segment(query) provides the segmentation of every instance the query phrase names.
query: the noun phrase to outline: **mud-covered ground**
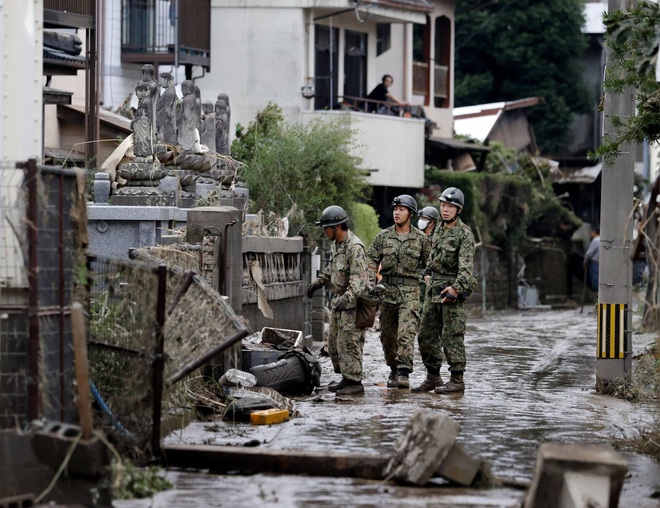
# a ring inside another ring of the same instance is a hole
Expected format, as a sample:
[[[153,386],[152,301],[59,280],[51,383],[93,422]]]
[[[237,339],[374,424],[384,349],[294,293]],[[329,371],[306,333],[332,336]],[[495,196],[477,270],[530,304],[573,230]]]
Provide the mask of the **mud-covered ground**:
[[[264,448],[319,450],[389,454],[410,416],[419,408],[442,412],[459,422],[461,429],[458,439],[472,456],[487,461],[496,477],[524,484],[531,480],[539,444],[550,441],[566,443],[612,443],[615,439],[636,436],[653,426],[658,416],[658,402],[629,402],[595,393],[596,316],[594,308],[585,308],[582,314],[579,309],[505,312],[469,319],[466,340],[468,363],[465,375],[466,393],[448,396],[385,388],[388,371],[383,359],[377,330],[368,331],[364,360],[366,395],[340,399],[324,390],[296,402],[299,416],[281,424],[268,427],[252,426],[243,423],[197,422],[167,437],[166,443],[241,445],[257,438]],[[356,479],[266,475],[212,475],[201,472],[170,471],[167,475],[175,488],[141,502],[131,501],[117,502],[117,506],[282,506],[379,506],[506,507],[520,506],[526,492],[510,487],[483,490],[450,488],[440,482],[423,488],[403,487],[395,484]],[[660,464],[632,451],[620,451],[628,461],[630,471],[621,496],[620,507],[660,507]],[[634,349],[638,353],[653,342],[653,336],[633,335]],[[411,378],[413,386],[425,378],[424,370],[418,355]],[[325,384],[337,378],[327,358],[322,358]],[[448,378],[445,365],[442,376]]]

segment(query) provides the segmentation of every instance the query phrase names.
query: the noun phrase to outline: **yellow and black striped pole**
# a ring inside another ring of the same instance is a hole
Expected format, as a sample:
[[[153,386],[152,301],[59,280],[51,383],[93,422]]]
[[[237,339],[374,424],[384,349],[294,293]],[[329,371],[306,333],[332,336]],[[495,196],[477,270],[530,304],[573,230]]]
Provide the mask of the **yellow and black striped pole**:
[[[597,340],[597,358],[602,359],[624,359],[627,348],[627,325],[626,314],[629,307],[625,304],[598,304],[598,311]]]
[[[635,143],[626,141],[619,146],[619,152],[613,160],[603,159],[601,176],[600,235],[598,297],[597,354],[596,369],[597,387],[608,393],[612,382],[614,387],[622,380],[626,383],[631,380],[632,368],[632,272],[633,224],[635,151]],[[634,116],[635,94],[631,86],[621,91],[605,90],[602,135],[604,143],[617,136],[618,127],[614,119],[626,119]],[[636,0],[608,0],[608,12],[627,11],[635,4]],[[611,48],[607,47],[606,64],[610,65],[613,57]]]

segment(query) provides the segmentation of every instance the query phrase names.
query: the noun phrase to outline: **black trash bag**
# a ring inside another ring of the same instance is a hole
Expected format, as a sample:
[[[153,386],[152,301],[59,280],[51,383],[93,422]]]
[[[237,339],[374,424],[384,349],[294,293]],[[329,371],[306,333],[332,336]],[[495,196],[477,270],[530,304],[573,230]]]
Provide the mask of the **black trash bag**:
[[[291,350],[280,356],[276,362],[253,367],[250,371],[257,379],[257,386],[266,386],[274,389],[283,394],[311,394],[315,387],[320,385],[321,365],[308,348],[304,346],[302,350]]]

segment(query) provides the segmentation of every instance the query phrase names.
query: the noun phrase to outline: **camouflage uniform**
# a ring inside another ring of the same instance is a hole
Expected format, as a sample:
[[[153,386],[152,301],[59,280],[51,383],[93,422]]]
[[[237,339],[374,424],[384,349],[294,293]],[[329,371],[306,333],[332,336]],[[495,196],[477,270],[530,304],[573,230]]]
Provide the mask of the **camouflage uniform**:
[[[406,369],[412,372],[414,348],[414,339],[418,329],[420,320],[420,289],[419,280],[430,252],[430,243],[425,234],[415,227],[411,228],[405,239],[400,239],[394,225],[378,233],[367,252],[370,272],[374,276],[380,264],[380,273],[383,277],[382,282],[387,288],[380,311],[381,341],[387,365],[392,369]]]
[[[466,364],[464,338],[467,314],[464,300],[460,296],[470,292],[473,281],[473,266],[475,246],[473,232],[459,218],[452,228],[437,227],[432,238],[431,252],[424,275],[431,275],[431,288],[424,306],[418,339],[420,352],[423,362],[429,371],[438,370],[442,363],[442,355],[443,349],[451,372],[464,372]],[[459,293],[459,299],[454,303],[441,304],[441,291],[450,285]]]
[[[358,237],[349,230],[346,238],[342,243],[332,242],[330,261],[316,281],[323,285],[331,283],[333,295],[331,305],[333,310],[341,295],[348,294],[350,302],[347,309],[343,311],[332,311],[328,342],[328,352],[332,361],[335,372],[341,373],[343,377],[351,381],[362,381],[362,358],[364,342],[364,329],[356,328],[356,310],[357,296],[365,290],[368,282],[367,265],[364,246]]]

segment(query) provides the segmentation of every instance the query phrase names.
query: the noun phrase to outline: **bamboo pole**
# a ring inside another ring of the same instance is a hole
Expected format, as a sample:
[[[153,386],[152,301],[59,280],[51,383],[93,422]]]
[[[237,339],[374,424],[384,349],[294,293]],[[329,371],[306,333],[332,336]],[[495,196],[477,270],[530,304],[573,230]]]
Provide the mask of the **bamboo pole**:
[[[75,376],[77,384],[79,417],[82,430],[82,439],[85,440],[91,439],[93,426],[91,396],[89,377],[87,346],[86,328],[84,319],[83,306],[78,302],[74,302],[71,307],[72,329],[74,347],[75,365]]]

